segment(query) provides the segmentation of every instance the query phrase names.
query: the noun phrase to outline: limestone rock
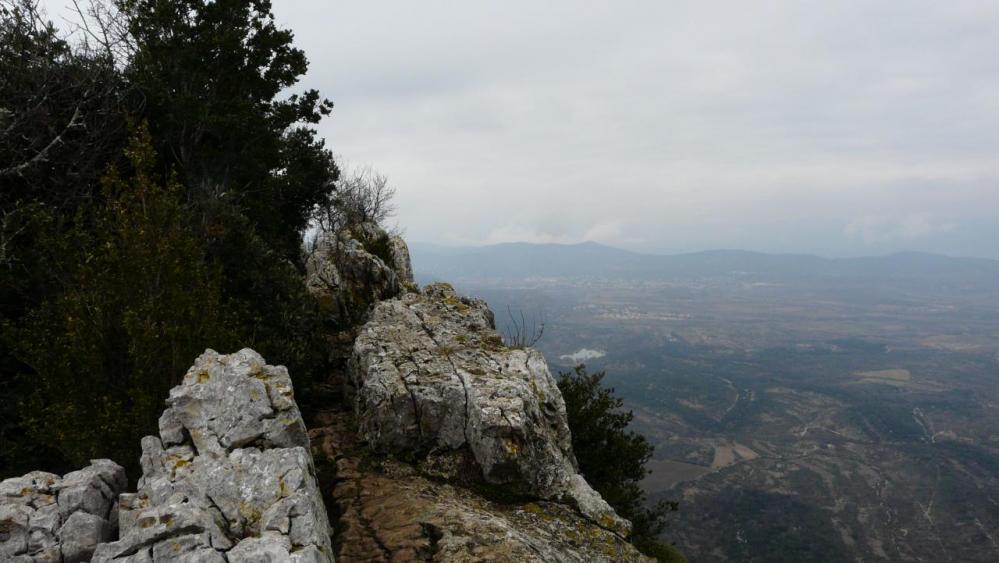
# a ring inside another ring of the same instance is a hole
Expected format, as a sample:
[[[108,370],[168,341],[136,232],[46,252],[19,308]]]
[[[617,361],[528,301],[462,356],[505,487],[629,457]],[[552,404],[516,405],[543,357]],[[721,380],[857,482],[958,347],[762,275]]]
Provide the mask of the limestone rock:
[[[92,460],[89,466],[61,477],[54,474],[38,471],[0,482],[0,561],[17,560],[27,562],[59,562],[72,563],[89,560],[98,544],[112,538],[117,528],[117,498],[127,485],[124,469],[110,460]]]
[[[516,492],[551,500],[564,500],[607,529],[627,535],[630,526],[577,474],[563,399],[542,355],[534,349],[508,349],[494,329],[492,314],[483,301],[459,297],[448,284],[431,284],[421,293],[411,293],[377,304],[356,339],[349,371],[356,393],[356,409],[360,435],[377,452],[432,458],[443,453],[464,452],[470,463],[450,463],[455,467],[473,466],[481,479]]]
[[[408,246],[402,237],[398,235],[391,235],[389,240],[393,258],[393,262],[392,266],[402,282],[411,284],[415,283]]]
[[[121,495],[119,510],[120,540],[99,546],[93,561],[289,561],[332,562],[329,525],[318,487],[305,427],[294,398],[290,377],[284,367],[270,366],[256,352],[246,349],[228,356],[207,350],[187,373],[182,384],[172,389],[160,422],[160,435],[142,439],[142,475],[137,493]]]
[[[86,561],[90,558],[98,544],[108,539],[109,522],[103,518],[80,510],[72,513],[66,520],[58,532],[62,547],[63,561]]]
[[[374,224],[364,224],[334,235],[326,235],[319,238],[306,263],[306,285],[309,291],[318,297],[325,313],[333,320],[344,326],[362,321],[369,308],[378,301],[399,295],[403,288],[403,282],[411,282],[411,270],[400,278],[397,263],[408,263],[408,248],[404,257],[394,251],[399,245],[383,230]],[[403,241],[401,248],[406,249]]]
[[[186,374],[182,384],[172,389],[167,400],[169,407],[160,417],[160,438],[164,447],[180,446],[188,436],[195,452],[217,457],[250,445],[265,449],[308,445],[304,422],[295,402],[290,376],[283,366],[268,366],[260,356],[251,350],[245,349],[235,354],[222,356],[211,350],[200,356]],[[150,468],[144,467],[144,479]]]

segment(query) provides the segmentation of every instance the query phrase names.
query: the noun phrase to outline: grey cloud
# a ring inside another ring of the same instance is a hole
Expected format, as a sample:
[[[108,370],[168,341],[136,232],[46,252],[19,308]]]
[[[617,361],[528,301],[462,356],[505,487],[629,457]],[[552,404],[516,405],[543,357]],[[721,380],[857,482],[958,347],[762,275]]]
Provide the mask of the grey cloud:
[[[716,247],[851,254],[908,249],[999,256],[991,241],[999,213],[999,50],[999,3],[877,0],[724,2],[671,1],[579,2],[322,2],[314,0],[277,0],[274,8],[281,22],[291,27],[312,61],[306,85],[317,87],[336,102],[335,114],[320,127],[336,152],[384,170],[398,186],[399,221],[411,239],[446,244],[527,240],[576,241],[590,238],[643,250],[693,250]],[[910,220],[906,236],[885,236]]]

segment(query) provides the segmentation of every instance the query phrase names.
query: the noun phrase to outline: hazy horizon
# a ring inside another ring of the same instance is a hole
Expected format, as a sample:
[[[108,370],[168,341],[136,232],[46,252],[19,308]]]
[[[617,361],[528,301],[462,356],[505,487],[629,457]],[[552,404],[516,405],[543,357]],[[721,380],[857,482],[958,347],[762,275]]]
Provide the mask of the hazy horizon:
[[[912,251],[999,258],[999,127],[999,4],[975,2],[818,1],[619,3],[508,2],[501,5],[386,2],[275,1],[278,24],[289,26],[312,63],[301,87],[315,87],[336,103],[333,115],[319,126],[331,149],[352,162],[372,164],[398,187],[396,221],[409,238],[441,244],[470,245],[512,241],[545,242],[595,241],[645,252],[670,253],[727,248],[840,256]],[[56,22],[61,0],[46,0]]]
[[[481,249],[501,245],[515,245],[522,244],[542,246],[548,245],[563,246],[573,246],[585,244],[596,244],[611,249],[626,252],[659,256],[665,256],[717,252],[743,252],[774,255],[792,255],[811,256],[826,259],[875,258],[903,254],[925,254],[960,259],[979,259],[999,261],[999,257],[963,255],[919,250],[898,250],[881,253],[832,255],[813,252],[781,252],[733,247],[718,247],[676,252],[634,249],[622,246],[595,241],[563,242],[535,242],[514,240],[494,243],[474,244],[465,245],[440,243],[417,240],[409,240],[408,245],[417,249],[425,249],[468,250]]]
[[[345,3],[332,10],[317,2],[276,3],[278,18],[291,26],[313,63],[306,81],[332,97],[338,106],[321,128],[336,152],[384,171],[398,187],[398,223],[410,238],[444,244],[595,241],[639,251],[669,253],[727,248],[842,256],[912,251],[999,258],[999,142],[999,61],[992,55],[999,50],[999,4],[877,2],[768,2],[764,3],[628,2],[614,5],[516,2],[499,5]]]

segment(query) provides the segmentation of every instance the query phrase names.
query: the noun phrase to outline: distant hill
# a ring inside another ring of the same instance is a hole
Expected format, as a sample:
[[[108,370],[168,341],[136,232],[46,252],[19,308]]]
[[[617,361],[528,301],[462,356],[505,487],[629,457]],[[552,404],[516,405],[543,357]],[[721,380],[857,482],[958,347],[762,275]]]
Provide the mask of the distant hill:
[[[594,275],[594,269],[598,267],[602,275],[621,274],[632,274],[646,263],[648,256],[595,243],[589,242],[572,245],[554,244],[508,243],[479,247],[444,247],[413,244],[410,249],[414,264],[422,275],[445,277],[455,273],[463,277],[477,277],[494,276],[509,277]]]
[[[508,243],[478,247],[447,247],[417,244],[411,246],[414,267],[418,278],[422,280],[492,278],[511,279],[541,277],[672,278],[748,276],[755,279],[776,280],[831,278],[858,282],[884,280],[944,284],[951,287],[999,287],[999,260],[966,258],[911,252],[882,256],[832,259],[802,254],[772,254],[735,250],[717,250],[671,255],[641,254],[592,242],[576,244],[550,244]]]

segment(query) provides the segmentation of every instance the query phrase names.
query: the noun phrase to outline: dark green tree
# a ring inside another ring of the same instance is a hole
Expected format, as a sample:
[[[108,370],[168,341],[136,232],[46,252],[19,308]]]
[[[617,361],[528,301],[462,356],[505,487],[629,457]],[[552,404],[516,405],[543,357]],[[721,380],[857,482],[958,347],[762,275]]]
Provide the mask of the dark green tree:
[[[108,54],[72,46],[41,16],[33,0],[0,0],[0,386],[5,390],[0,405],[0,476],[58,462],[59,455],[46,444],[28,436],[16,402],[36,384],[32,377],[20,377],[32,370],[20,360],[5,336],[11,327],[22,327],[27,315],[62,290],[71,261],[61,252],[69,247],[64,236],[73,230],[92,228],[76,222],[91,220],[93,205],[101,200],[99,181],[110,163],[120,159],[127,134],[124,87]]]
[[[332,107],[315,91],[289,92],[308,67],[304,54],[292,45],[292,33],[275,25],[270,2],[247,0],[109,0],[93,4],[90,44],[67,40],[39,14],[33,0],[0,0],[0,383],[15,400],[0,401],[0,475],[31,469],[64,470],[95,454],[132,466],[140,437],[152,431],[167,390],[206,346],[228,352],[247,345],[290,370],[300,393],[326,366],[324,327],[317,303],[304,289],[301,238],[314,209],[330,203],[339,170],[313,127]]]
[[[588,373],[584,365],[579,365],[571,372],[560,372],[558,379],[558,385],[566,405],[567,418],[572,435],[572,443],[581,474],[621,516],[632,521],[632,542],[644,553],[663,561],[683,561],[682,557],[674,548],[656,539],[665,530],[667,514],[677,508],[676,503],[662,502],[650,508],[646,506],[646,496],[639,483],[649,473],[645,466],[651,458],[654,448],[642,435],[628,429],[634,414],[623,409],[623,400],[616,396],[613,388],[602,386],[605,372]]]
[[[40,15],[33,0],[0,0],[0,377],[12,400],[0,401],[0,473],[4,476],[30,469],[66,470],[90,456],[111,456],[124,465],[134,465],[140,436],[152,432],[168,389],[206,346],[226,351],[252,346],[273,362],[287,365],[300,391],[325,367],[323,328],[317,305],[302,284],[301,237],[314,207],[329,202],[338,169],[312,126],[332,108],[316,91],[286,94],[308,67],[303,53],[292,45],[292,34],[275,26],[270,2],[117,0],[94,4],[91,43],[69,42]],[[130,123],[144,123],[126,153]]]
[[[229,312],[223,307],[219,269],[206,259],[202,242],[191,233],[191,216],[182,203],[183,188],[172,178],[158,178],[150,138],[145,128],[139,128],[127,151],[127,171],[112,167],[102,181],[103,204],[88,218],[82,208],[72,230],[44,243],[51,248],[61,247],[65,280],[61,290],[29,314],[20,326],[8,328],[17,358],[31,369],[33,385],[21,405],[23,419],[32,438],[53,447],[72,468],[94,457],[110,457],[129,467],[137,467],[139,437],[154,430],[169,388],[178,383],[193,359],[208,346],[225,349],[237,346]]]
[[[293,46],[293,32],[276,26],[270,0],[115,0],[126,21],[135,49],[125,73],[144,101],[143,117],[148,120],[164,169],[177,169],[191,199],[202,202],[204,213],[219,209],[218,205],[203,204],[204,200],[229,203],[247,217],[255,230],[269,245],[296,263],[300,257],[301,235],[315,206],[328,201],[337,172],[332,156],[311,127],[332,110],[332,104],[313,89],[300,94],[284,95],[309,68],[305,53]],[[218,218],[208,217],[205,222],[212,223]]]
[[[223,298],[227,308],[235,313],[242,346],[252,346],[272,362],[286,364],[300,387],[322,372],[325,360],[317,306],[302,284],[303,263],[302,238],[314,208],[330,201],[338,171],[331,154],[312,126],[331,111],[332,104],[313,89],[299,94],[287,94],[309,67],[304,53],[293,46],[293,33],[276,25],[269,0],[115,0],[133,46],[123,75],[143,102],[141,116],[148,121],[163,171],[177,171],[199,234],[213,260],[221,267]]]

